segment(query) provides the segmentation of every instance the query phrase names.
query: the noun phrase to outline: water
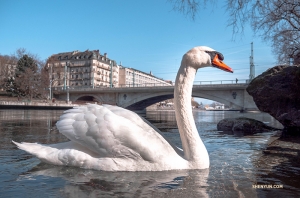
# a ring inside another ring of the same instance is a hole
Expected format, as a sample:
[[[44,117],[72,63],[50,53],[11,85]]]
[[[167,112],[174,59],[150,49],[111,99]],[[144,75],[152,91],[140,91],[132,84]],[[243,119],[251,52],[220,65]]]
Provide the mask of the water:
[[[259,156],[273,132],[250,135],[240,133],[236,134],[223,133],[216,130],[216,125],[221,119],[226,118],[243,116],[255,118],[265,122],[274,127],[280,127],[279,123],[268,115],[263,113],[250,113],[202,111],[194,111],[194,116],[197,127],[210,156],[211,164],[210,168],[206,170],[194,170],[151,172],[107,172],[49,165],[42,163],[36,158],[18,149],[12,144],[11,140],[17,141],[36,142],[47,144],[68,141],[65,137],[59,134],[53,127],[61,114],[61,110],[0,110],[0,197],[124,197],[252,197],[267,197],[271,194],[280,195],[284,197],[291,196],[300,197],[300,185],[295,176],[300,175],[299,167],[289,167],[292,171],[279,170],[270,174],[270,170],[257,169],[254,162]],[[181,145],[173,111],[154,111],[147,113],[146,117],[165,133],[165,135],[177,145]],[[283,184],[284,189],[256,189],[251,186],[257,183],[276,184]],[[292,182],[286,178],[294,178]]]

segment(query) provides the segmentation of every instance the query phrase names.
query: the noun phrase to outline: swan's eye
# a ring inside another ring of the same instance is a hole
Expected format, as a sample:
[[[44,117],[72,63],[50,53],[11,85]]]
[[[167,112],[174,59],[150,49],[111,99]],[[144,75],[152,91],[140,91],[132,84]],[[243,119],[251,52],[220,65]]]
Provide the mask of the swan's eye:
[[[224,60],[224,56],[219,52],[216,52],[218,56],[219,60],[222,60],[220,61]]]
[[[222,61],[224,60],[224,57],[222,53],[215,51],[206,51],[206,54],[207,52],[210,56],[212,61],[217,55],[217,57],[218,59]]]

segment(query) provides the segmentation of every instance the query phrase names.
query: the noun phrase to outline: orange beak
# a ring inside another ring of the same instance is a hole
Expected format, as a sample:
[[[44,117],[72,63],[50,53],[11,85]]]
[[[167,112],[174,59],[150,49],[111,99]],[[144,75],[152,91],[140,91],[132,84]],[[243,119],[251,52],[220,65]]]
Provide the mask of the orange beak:
[[[227,65],[222,61],[220,60],[217,54],[216,54],[213,60],[212,61],[212,65],[218,68],[227,72],[229,72],[233,73],[233,70]]]

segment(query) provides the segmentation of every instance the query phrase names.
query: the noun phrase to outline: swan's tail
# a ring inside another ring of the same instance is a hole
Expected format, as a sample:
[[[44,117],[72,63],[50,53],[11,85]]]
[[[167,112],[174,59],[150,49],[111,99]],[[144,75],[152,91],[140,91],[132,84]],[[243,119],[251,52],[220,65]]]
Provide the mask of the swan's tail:
[[[42,145],[35,143],[27,143],[25,142],[19,143],[12,140],[12,144],[13,142],[18,148],[27,152],[34,155],[37,155],[37,151],[39,151],[41,146],[42,146]]]
[[[51,147],[43,145],[36,143],[27,143],[25,142],[19,143],[12,140],[12,144],[13,142],[18,148],[27,152],[35,156],[44,162],[57,165],[63,165],[63,164],[59,159],[58,161],[57,155],[58,149],[56,148]]]
[[[56,165],[74,166],[83,168],[87,169],[91,169],[109,171],[120,171],[118,170],[134,171],[140,168],[135,160],[131,159],[117,158],[97,157],[90,151],[84,149],[79,145],[71,142],[71,141],[63,143],[52,145],[43,145],[36,143],[28,143],[24,142],[20,143],[12,141],[18,148],[27,152],[35,156],[45,163]]]
[[[79,145],[70,141],[51,145],[43,145],[36,143],[28,143],[24,142],[20,143],[12,141],[18,148],[27,152],[35,156],[45,163],[56,165],[74,166],[88,169],[105,170],[110,170],[115,167],[112,164],[110,158],[103,158],[99,160],[95,155],[86,149]]]

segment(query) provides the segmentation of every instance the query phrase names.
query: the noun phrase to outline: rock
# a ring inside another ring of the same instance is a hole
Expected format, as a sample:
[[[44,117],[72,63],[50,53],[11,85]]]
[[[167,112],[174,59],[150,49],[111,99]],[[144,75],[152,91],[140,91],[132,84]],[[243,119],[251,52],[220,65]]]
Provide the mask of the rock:
[[[222,131],[238,132],[253,133],[270,131],[274,130],[278,130],[278,129],[268,126],[262,122],[254,119],[244,117],[241,117],[237,118],[226,118],[220,121],[217,125],[217,130]]]
[[[283,134],[295,134],[300,135],[300,66],[275,66],[253,79],[247,88],[247,92],[252,96],[254,101],[261,112],[262,111],[268,113],[281,123],[284,127]]]

